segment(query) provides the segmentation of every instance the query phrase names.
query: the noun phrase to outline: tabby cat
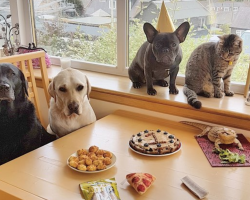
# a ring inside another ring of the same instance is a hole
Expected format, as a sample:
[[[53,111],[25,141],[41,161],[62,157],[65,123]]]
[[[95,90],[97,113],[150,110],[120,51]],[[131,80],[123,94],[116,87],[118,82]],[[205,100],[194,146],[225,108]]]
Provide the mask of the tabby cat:
[[[234,34],[225,35],[219,36],[219,40],[217,43],[213,42],[209,42],[202,44],[195,49],[192,53],[187,63],[185,77],[185,84],[183,90],[184,93],[187,97],[187,102],[195,108],[199,109],[202,104],[197,98],[197,94],[208,98],[213,96],[217,98],[221,98],[223,96],[221,84],[221,78],[224,83],[224,91],[226,96],[233,96],[234,92],[230,90],[230,80],[232,71],[238,60],[239,56],[242,51],[242,39],[238,36]]]

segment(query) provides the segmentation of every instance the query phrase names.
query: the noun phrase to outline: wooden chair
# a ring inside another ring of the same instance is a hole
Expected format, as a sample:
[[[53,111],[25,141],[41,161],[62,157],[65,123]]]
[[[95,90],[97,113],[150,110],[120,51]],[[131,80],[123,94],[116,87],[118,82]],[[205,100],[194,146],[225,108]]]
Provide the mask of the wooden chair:
[[[45,52],[43,51],[39,51],[35,52],[17,55],[5,57],[1,57],[0,59],[0,63],[11,63],[16,66],[20,65],[19,66],[20,70],[22,71],[25,77],[28,82],[28,88],[29,100],[30,100],[34,103],[36,110],[37,116],[44,128],[46,129],[46,124],[45,124],[41,114],[41,110],[38,94],[35,78],[32,62],[32,59],[37,58],[39,59],[42,80],[42,84],[44,91],[48,107],[49,107],[50,96],[47,89],[48,89],[49,82],[46,65],[45,58]],[[27,62],[27,66],[25,66],[25,61]]]

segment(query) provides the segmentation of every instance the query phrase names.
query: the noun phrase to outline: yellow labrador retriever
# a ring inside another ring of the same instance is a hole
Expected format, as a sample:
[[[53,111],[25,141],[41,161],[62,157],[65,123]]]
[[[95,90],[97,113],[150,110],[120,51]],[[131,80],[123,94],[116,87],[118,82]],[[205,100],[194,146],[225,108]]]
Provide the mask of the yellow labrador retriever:
[[[61,71],[52,81],[49,86],[48,91],[51,96],[49,114],[49,125],[47,129],[48,132],[57,135],[57,137],[61,137],[74,131],[82,127],[92,123],[96,121],[96,117],[94,112],[89,102],[89,95],[91,90],[91,86],[86,75],[75,69],[69,68]]]

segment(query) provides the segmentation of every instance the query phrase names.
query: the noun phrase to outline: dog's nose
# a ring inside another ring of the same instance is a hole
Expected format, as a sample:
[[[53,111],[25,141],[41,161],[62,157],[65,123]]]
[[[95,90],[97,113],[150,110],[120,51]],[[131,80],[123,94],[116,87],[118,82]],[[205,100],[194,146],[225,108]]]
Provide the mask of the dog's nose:
[[[10,87],[8,84],[4,84],[0,85],[0,91],[9,91]]]
[[[68,105],[68,109],[73,113],[73,112],[77,112],[79,107],[79,105],[75,102],[73,102]]]

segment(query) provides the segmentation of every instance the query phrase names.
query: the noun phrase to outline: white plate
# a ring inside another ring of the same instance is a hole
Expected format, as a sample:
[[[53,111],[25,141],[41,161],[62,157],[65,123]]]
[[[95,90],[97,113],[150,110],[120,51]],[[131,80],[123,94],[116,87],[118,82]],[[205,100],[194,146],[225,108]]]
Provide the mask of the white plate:
[[[97,173],[105,171],[111,168],[115,165],[116,160],[116,156],[112,153],[112,156],[111,161],[112,161],[110,165],[107,165],[107,168],[103,170],[89,171],[85,171],[79,170],[69,165],[69,161],[68,163],[70,157],[72,156],[76,156],[77,158],[77,154],[76,152],[74,153],[70,156],[69,157],[67,160],[67,164],[69,168],[78,172],[85,173]]]
[[[182,146],[181,141],[180,143],[180,148],[174,152],[170,153],[162,154],[157,155],[159,154],[147,154],[139,152],[133,149],[130,145],[129,143],[129,148],[136,153],[141,155],[155,157],[169,156],[174,154],[178,152],[178,150],[179,152]]]

